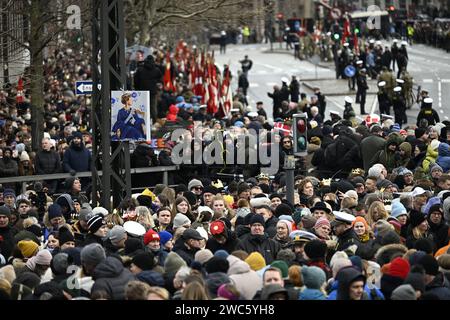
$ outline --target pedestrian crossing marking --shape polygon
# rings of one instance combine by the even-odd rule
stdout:
[[[422,79],[423,83],[433,83],[434,82],[433,79],[423,79],[423,81]]]
[[[255,88],[260,86],[259,85],[258,83],[250,83],[249,87],[250,86],[251,88]]]

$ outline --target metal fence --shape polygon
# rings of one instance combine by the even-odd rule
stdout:
[[[73,176],[69,173],[60,173],[44,175],[22,176],[10,177],[4,178],[0,178],[0,184],[9,183],[22,183],[21,191],[25,192],[27,187],[27,183],[31,182],[49,180],[56,180],[65,179],[71,177],[77,177],[81,178],[86,177],[92,177],[92,172],[78,172]],[[131,168],[131,175],[162,172],[163,174],[163,179],[162,183],[168,185],[169,180],[168,177],[168,173],[179,169],[179,166],[160,166],[156,167],[136,168]],[[102,171],[98,171],[99,176],[102,176]]]

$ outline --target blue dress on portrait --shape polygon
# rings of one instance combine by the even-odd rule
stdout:
[[[143,131],[143,125],[146,122],[136,114],[130,115],[133,109],[127,110],[123,108],[118,111],[117,120],[112,129],[113,135],[111,140],[145,140],[146,136]],[[121,133],[120,138],[117,134],[117,131],[120,129]]]

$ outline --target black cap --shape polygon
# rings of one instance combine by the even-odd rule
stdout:
[[[193,229],[186,229],[183,233],[182,237],[186,240],[193,239],[198,240],[202,240],[204,239],[200,234],[199,232]]]

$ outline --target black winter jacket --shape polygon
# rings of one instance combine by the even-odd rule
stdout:
[[[53,151],[48,151],[42,150],[37,153],[34,162],[36,173],[38,175],[58,173],[61,172],[62,167],[61,166],[61,160],[57,152]]]
[[[243,240],[236,248],[238,250],[243,250],[250,254],[255,251],[260,253],[264,257],[266,264],[270,264],[275,260],[278,253],[281,249],[281,245],[277,242],[269,238],[266,233],[264,236],[258,235],[250,235]]]
[[[135,278],[131,272],[123,266],[122,262],[118,258],[112,257],[108,257],[96,267],[93,274],[93,278],[95,282],[92,288],[91,293],[103,290],[107,292],[111,298],[111,300],[125,300],[125,290],[126,284],[130,281],[134,280]]]

